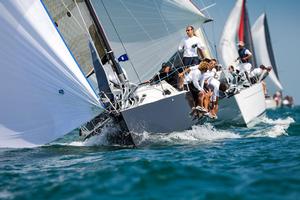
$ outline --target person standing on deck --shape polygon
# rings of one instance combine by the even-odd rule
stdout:
[[[183,51],[183,65],[186,66],[193,65],[197,65],[200,63],[199,54],[203,60],[204,56],[203,52],[204,48],[201,44],[200,39],[196,36],[195,35],[193,26],[187,26],[186,29],[187,36],[181,40],[178,50],[181,52]],[[184,70],[181,70],[180,73]]]
[[[244,43],[243,41],[239,41],[238,46],[239,49],[238,50],[239,58],[238,59],[243,63],[249,63],[252,56],[252,54],[249,50],[249,49],[246,48]]]
[[[183,57],[182,61],[184,67],[180,68],[178,69],[178,73],[182,73],[183,72],[185,67],[187,66],[196,65],[200,64],[201,59],[200,61],[199,54],[203,60],[204,56],[203,52],[204,48],[201,44],[201,43],[200,39],[196,36],[195,37],[194,27],[192,26],[187,26],[186,28],[186,32],[187,36],[183,38],[179,45],[178,50],[179,52],[183,52]],[[178,79],[178,87],[179,89],[183,89],[183,84],[184,80],[183,78],[179,76]]]
[[[250,62],[251,57],[252,59],[252,54],[249,49],[246,48],[244,42],[242,41],[241,40],[238,44],[238,53],[239,57],[236,59],[237,61],[240,60],[241,64],[237,67],[239,68],[238,70],[242,72],[245,71],[249,74],[251,70],[252,66]]]

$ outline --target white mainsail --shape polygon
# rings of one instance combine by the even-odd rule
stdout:
[[[121,63],[122,67],[126,70],[130,81],[137,83],[150,79],[161,67],[161,64],[169,59],[177,50],[179,43],[185,35],[185,29],[187,25],[192,25],[196,28],[200,27],[207,19],[190,1],[186,0],[182,1],[176,0],[119,0],[115,1],[107,0],[94,0],[93,3],[99,19],[105,31],[117,58],[121,54],[127,53],[130,61]]]
[[[230,14],[226,22],[220,41],[219,50],[222,61],[225,67],[227,67],[231,65],[236,66],[237,63],[235,61],[237,57],[238,59],[237,38],[237,33],[239,26],[241,13],[243,4],[243,0],[237,0],[235,5]]]
[[[271,66],[274,68],[270,72],[268,77],[273,83],[276,86],[277,90],[282,90],[283,88],[279,80],[277,75],[275,73],[277,70],[275,62],[275,59],[272,64],[272,62],[273,52],[270,41],[268,41],[267,37],[270,38],[269,33],[265,30],[268,29],[266,22],[266,15],[262,14],[257,20],[252,27],[252,34],[256,55],[257,61],[259,65],[262,64],[266,66]]]
[[[195,35],[200,39],[200,41],[204,48],[203,52],[204,56],[204,57],[209,58],[213,58],[213,55],[212,50],[209,43],[204,31],[201,27],[195,31]]]
[[[96,95],[79,68],[75,60],[68,49],[50,18],[41,1],[37,0],[9,0],[11,1],[0,1],[0,25],[1,27],[0,38],[1,43],[0,48],[0,90],[1,94],[0,103],[0,147],[31,147],[48,143],[60,137],[76,128],[83,123],[89,120],[98,114],[103,110],[98,100]]]

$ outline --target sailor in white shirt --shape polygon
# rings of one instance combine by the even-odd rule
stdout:
[[[189,73],[186,77],[185,79],[188,83],[189,88],[192,94],[196,106],[199,106],[199,109],[207,112],[208,108],[208,106],[206,107],[203,105],[205,104],[204,102],[206,99],[206,93],[203,87],[199,84],[199,79],[200,81],[202,76],[207,70],[209,65],[206,63],[203,64],[207,64],[203,66],[202,62],[197,68],[194,67],[190,68]]]
[[[192,26],[188,26],[186,29],[187,35],[180,43],[178,49],[180,52],[183,51],[183,65],[185,66],[194,65],[198,65],[200,62],[199,55],[198,57],[198,52],[203,59],[204,57],[203,52],[202,52],[204,49],[203,44],[202,46],[199,38],[195,36],[194,31],[194,27]],[[181,70],[180,73],[184,70]]]
[[[272,68],[271,66],[269,67],[265,67],[264,65],[260,65],[260,67],[258,68],[253,69],[250,74],[250,78],[252,83],[260,82],[261,81],[265,79]]]
[[[267,91],[266,84],[263,80],[267,77],[272,68],[271,66],[267,67],[263,66],[265,65],[260,65],[260,67],[258,68],[253,69],[250,74],[250,79],[252,84],[254,84],[258,82],[261,82],[263,89],[265,95],[267,95]]]

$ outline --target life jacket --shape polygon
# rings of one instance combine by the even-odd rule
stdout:
[[[238,52],[240,59],[242,63],[247,63],[248,61],[249,60],[245,61],[242,59],[244,58],[248,55],[245,53],[247,49],[244,47],[243,48],[238,50]]]

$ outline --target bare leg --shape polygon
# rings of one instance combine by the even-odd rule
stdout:
[[[183,90],[184,89],[183,85],[184,87],[184,76],[179,76],[178,79],[178,84],[177,82],[178,88],[179,90]]]
[[[199,92],[198,96],[198,100],[197,105],[201,107],[203,107],[204,93],[203,92]]]
[[[208,111],[209,110],[209,106],[210,102],[211,92],[209,91],[205,94],[204,103],[203,104],[205,109]]]
[[[213,107],[211,111],[211,114],[217,116],[218,110],[218,97],[216,97],[216,101],[213,102]]]
[[[261,83],[262,83],[263,90],[265,97],[267,95],[267,91],[266,84],[263,80]]]

